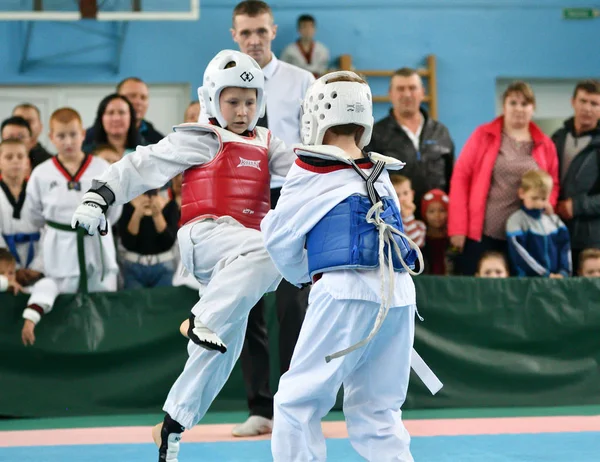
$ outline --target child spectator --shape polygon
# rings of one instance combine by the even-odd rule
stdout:
[[[426,226],[424,222],[416,219],[414,213],[416,209],[414,202],[414,191],[412,187],[411,181],[407,176],[397,175],[390,175],[391,180],[399,200],[401,207],[401,213],[404,231],[415,243],[418,247],[422,248],[425,246]]]
[[[487,278],[509,278],[509,270],[507,261],[505,256],[503,253],[495,251],[488,251],[483,254],[478,263],[477,270],[475,274],[476,277]]]
[[[80,115],[72,108],[62,108],[55,111],[50,118],[50,139],[58,151],[56,156],[44,162],[34,169],[27,186],[27,195],[24,215],[40,229],[45,225],[41,243],[45,277],[33,286],[23,317],[32,323],[25,322],[22,335],[25,344],[33,344],[33,328],[45,313],[50,312],[59,293],[115,291],[117,286],[117,272],[116,251],[110,226],[101,231],[107,234],[103,238],[87,236],[85,232],[74,230],[70,225],[71,218],[86,191],[91,187],[93,178],[98,176],[110,166],[103,160],[83,153],[81,148],[84,136]],[[115,207],[108,212],[110,220],[118,220],[122,207]]]
[[[26,177],[30,170],[30,163],[27,148],[24,143],[16,139],[8,139],[0,142],[0,170],[2,174],[0,181],[0,247],[5,247],[11,252],[17,262],[17,281],[24,286],[30,285],[41,277],[42,263],[38,247],[40,236],[39,230],[32,222],[23,218],[22,213],[25,203],[27,182]]]
[[[581,252],[579,259],[579,268],[578,272],[579,276],[586,277],[600,277],[600,249],[593,248],[589,248]]]
[[[109,144],[102,144],[93,149],[91,153],[93,155],[103,159],[110,164],[112,164],[120,160],[122,156],[121,156],[116,148]]]
[[[5,292],[11,289],[15,295],[23,289],[16,280],[16,261],[14,256],[6,248],[0,248],[0,292]]]
[[[509,256],[513,270],[519,276],[537,276],[555,278],[561,278],[571,276],[572,270],[570,240],[567,228],[557,215],[543,213],[548,206],[550,193],[553,187],[552,177],[547,173],[541,170],[530,170],[523,175],[518,193],[522,203],[521,209],[512,214],[507,221],[507,237]]]
[[[426,224],[426,243],[424,251],[425,265],[425,270],[426,274],[439,275],[447,275],[452,273],[452,263],[448,257],[449,239],[447,231],[448,204],[449,200],[447,194],[443,191],[439,189],[434,189],[427,192],[423,197],[421,201],[421,212]]]

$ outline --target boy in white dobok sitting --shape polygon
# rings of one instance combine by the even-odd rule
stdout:
[[[326,447],[320,421],[333,406],[340,387],[344,384],[344,412],[351,443],[360,455],[371,462],[413,461],[409,447],[410,437],[402,422],[400,409],[406,397],[411,361],[417,372],[432,372],[414,363],[420,360],[412,351],[416,310],[415,289],[411,276],[415,261],[422,258],[417,246],[403,233],[400,206],[387,170],[400,170],[404,164],[398,160],[361,150],[369,142],[373,124],[371,91],[368,85],[353,72],[335,72],[319,78],[309,89],[304,100],[302,126],[303,146],[295,150],[298,158],[288,175],[276,208],[268,213],[261,225],[268,252],[285,279],[297,285],[312,282],[309,306],[288,372],[282,376],[275,399],[272,453],[275,462],[326,461]],[[428,386],[435,391],[441,386],[434,375]]]

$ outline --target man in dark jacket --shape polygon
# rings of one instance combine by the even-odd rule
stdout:
[[[578,83],[573,94],[572,102],[574,116],[564,122],[564,126],[551,136],[557,148],[560,172],[560,194],[556,212],[565,222],[570,232],[573,257],[573,266],[577,268],[579,256],[582,250],[593,247],[600,248],[600,81],[586,80]]]
[[[447,128],[441,123],[431,118],[421,106],[425,96],[422,81],[416,70],[409,68],[403,68],[396,71],[390,80],[389,95],[392,106],[389,115],[375,124],[371,141],[366,149],[396,158],[407,163],[401,173],[409,178],[415,191],[415,204],[418,210],[423,195],[431,189],[438,188],[448,192],[454,161],[454,145]]]
[[[158,143],[164,136],[162,133],[158,132],[150,122],[144,119],[149,105],[149,94],[148,87],[144,81],[136,77],[130,77],[125,79],[118,84],[116,89],[118,94],[124,96],[130,101],[134,108],[136,117],[136,122],[142,142],[141,145],[148,145]],[[92,126],[86,130],[86,135],[83,146],[92,145],[94,141],[94,131]]]

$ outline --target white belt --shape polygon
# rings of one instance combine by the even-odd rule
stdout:
[[[127,251],[123,252],[123,257],[126,261],[143,265],[148,266],[164,263],[172,261],[175,257],[173,250],[169,250],[169,251],[157,254],[147,255],[143,255],[135,252]]]

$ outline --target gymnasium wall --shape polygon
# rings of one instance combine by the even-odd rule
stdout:
[[[358,69],[382,69],[421,65],[426,54],[436,54],[438,61],[439,119],[448,125],[457,145],[461,147],[474,127],[494,116],[496,78],[523,78],[574,79],[600,75],[598,48],[600,41],[600,20],[566,21],[561,18],[561,9],[570,4],[557,0],[271,0],[280,31],[273,47],[277,54],[295,37],[295,20],[300,13],[312,13],[318,20],[318,38],[329,46],[333,57],[350,52]],[[116,74],[106,63],[116,60],[117,46],[111,46],[69,58],[59,66],[33,68],[24,74],[18,73],[26,37],[26,24],[19,22],[0,22],[0,41],[6,45],[0,48],[0,85],[63,83],[101,83],[114,82],[131,75],[137,75],[151,83],[168,83],[189,82],[193,89],[199,85],[205,63],[220,49],[235,46],[230,37],[231,12],[236,0],[201,0],[201,19],[196,22],[130,22],[123,46],[120,69]],[[76,46],[101,45],[106,39],[98,35],[92,35],[70,25],[39,22],[33,29],[29,50],[29,59],[65,52]],[[115,24],[89,24],[96,31],[111,33],[118,31]],[[387,82],[372,80],[376,94],[385,92]],[[376,106],[376,119],[385,115],[388,106],[380,104]],[[585,6],[599,6],[600,2],[594,0]]]

